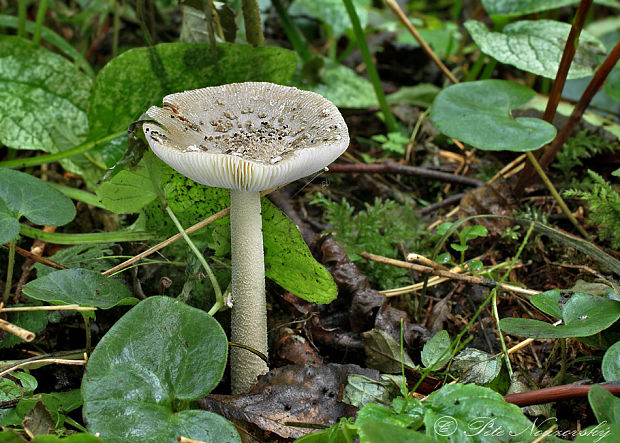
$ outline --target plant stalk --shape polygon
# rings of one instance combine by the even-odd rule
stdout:
[[[44,20],[47,9],[47,0],[41,0],[37,11],[36,20],[36,25],[32,40],[34,44],[39,44]]]
[[[253,46],[264,46],[264,40],[259,6],[257,0],[242,0],[242,6],[247,42]]]
[[[11,291],[12,285],[12,278],[14,269],[15,259],[16,237],[10,241],[9,246],[9,252],[7,268],[7,273],[4,291],[3,296],[3,304],[6,306],[8,303]]]
[[[360,21],[354,6],[352,0],[343,0],[345,6],[350,19],[357,42],[359,48],[364,62],[369,79],[372,84],[380,107],[385,119],[385,122],[388,132],[395,132],[398,130],[396,122],[392,114],[383,91],[379,76],[375,66],[362,29]]]
[[[580,224],[571,212],[551,181],[546,174],[530,150],[526,154],[534,168],[541,178],[564,213],[581,234],[588,240],[592,240],[590,236]]]
[[[70,149],[56,153],[26,158],[20,158],[8,161],[0,162],[0,168],[22,168],[39,165],[56,161],[82,153],[94,148],[100,144],[105,143],[125,134],[128,131],[124,130],[99,138],[100,139],[86,141]]]
[[[52,243],[63,245],[68,245],[91,244],[113,242],[124,242],[150,240],[155,236],[148,232],[122,231],[95,233],[74,234],[66,233],[47,232],[22,224],[20,226],[20,234],[26,237]]]
[[[170,207],[166,205],[166,211],[170,218],[171,218],[177,229],[184,239],[203,267],[207,274],[214,289],[216,300],[215,304],[220,308],[224,305],[222,292],[218,282],[213,272],[202,253],[198,249],[185,231],[178,219],[170,208]],[[211,313],[212,309],[209,312],[212,316],[215,312]]]
[[[272,3],[280,20],[280,23],[291,44],[301,59],[303,63],[305,63],[312,59],[312,53],[308,48],[304,38],[290,17],[286,9],[280,0],[272,0]]]
[[[27,7],[26,0],[18,0],[18,20],[17,35],[22,38],[25,38],[25,33],[27,13]]]
[[[260,195],[259,192],[249,192],[238,190],[231,190],[231,208],[230,212],[231,226],[231,246],[232,290],[233,304],[231,320],[231,341],[255,349],[264,355],[268,355],[266,302],[265,295],[265,276]],[[259,357],[239,347],[234,347],[230,349],[232,389],[233,395],[248,392],[255,383],[258,376],[269,371],[266,363]]]

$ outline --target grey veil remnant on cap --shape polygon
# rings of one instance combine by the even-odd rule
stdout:
[[[146,123],[142,126],[146,137],[155,154],[180,173],[204,185],[247,191],[263,191],[302,178],[320,170],[340,156],[348,148],[349,136],[345,122],[335,105],[318,94],[272,83],[248,82],[199,89],[168,95],[163,100],[164,107],[151,107],[146,113],[162,126]]]

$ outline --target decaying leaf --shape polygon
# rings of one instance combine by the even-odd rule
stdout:
[[[199,401],[201,408],[220,414],[230,420],[240,420],[253,423],[265,431],[273,432],[285,438],[298,438],[313,431],[314,429],[294,426],[295,424],[306,423],[329,425],[335,424],[342,416],[352,416],[353,411],[339,399],[350,374],[360,374],[375,380],[379,380],[379,371],[363,368],[353,364],[343,365],[331,363],[321,367],[288,366],[271,370],[268,374],[259,378],[259,382],[249,394],[240,396],[209,395]]]

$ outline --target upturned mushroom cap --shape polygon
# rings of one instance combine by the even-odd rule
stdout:
[[[316,93],[270,83],[248,82],[199,89],[168,95],[163,99],[164,107],[151,107],[146,113],[164,127],[144,123],[143,128],[146,138],[155,154],[177,171],[199,183],[210,186],[249,191],[259,191],[269,189],[315,173],[334,161],[347,149],[349,142],[348,128],[335,105]]]

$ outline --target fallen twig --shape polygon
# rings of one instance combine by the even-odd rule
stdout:
[[[504,290],[530,296],[539,293],[540,291],[531,290],[508,284],[501,284],[489,279],[474,276],[464,275],[432,268],[433,267],[419,265],[393,259],[386,257],[373,254],[367,252],[363,252],[359,255],[366,259],[394,266],[412,270],[424,273],[432,274],[451,279],[464,281],[493,288],[497,286]]]
[[[328,168],[329,172],[346,173],[378,173],[382,174],[389,173],[408,175],[414,175],[446,182],[450,182],[460,184],[477,187],[484,185],[484,182],[475,178],[460,176],[449,173],[434,170],[426,168],[399,164],[391,161],[368,164],[345,164],[339,163],[330,165]]]
[[[532,405],[571,399],[588,396],[588,392],[594,385],[585,385],[576,383],[572,384],[551,387],[532,391],[510,394],[504,396],[505,401],[521,407]],[[605,389],[614,395],[620,395],[620,383],[615,382],[606,384],[597,385]]]

